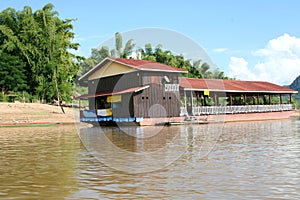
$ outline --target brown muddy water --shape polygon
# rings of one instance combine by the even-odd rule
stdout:
[[[189,125],[165,127],[158,127],[84,128],[79,131],[72,125],[59,125],[54,127],[26,128],[0,128],[0,199],[300,199],[300,119],[289,119],[289,120],[199,125]]]

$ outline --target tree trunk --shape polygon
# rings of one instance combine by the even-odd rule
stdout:
[[[57,78],[57,70],[55,73],[55,82],[57,94],[58,103],[63,113],[65,114],[65,112],[61,104],[60,99],[60,95],[58,87]]]

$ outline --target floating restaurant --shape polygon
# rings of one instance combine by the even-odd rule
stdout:
[[[82,95],[77,98],[81,101],[84,100],[88,101],[88,108],[80,111],[80,121],[91,123],[111,124],[118,123],[126,123],[131,122],[140,125],[152,125],[170,123],[188,123],[219,122],[255,120],[266,120],[287,118],[291,115],[293,110],[292,101],[292,94],[298,92],[272,83],[259,81],[223,80],[209,79],[185,78],[180,76],[188,71],[152,61],[120,58],[113,58],[107,57],[93,68],[78,79],[81,82],[87,82],[88,88],[88,94]]]

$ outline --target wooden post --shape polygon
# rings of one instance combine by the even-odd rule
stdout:
[[[272,101],[271,96],[271,94],[269,94],[269,104],[270,106],[272,102],[270,101]]]
[[[243,96],[243,104],[246,105],[246,98],[247,98],[245,93]]]
[[[260,105],[260,97],[258,93],[257,96],[257,105]]]
[[[194,109],[193,100],[193,91],[191,89],[191,103],[192,113],[194,116],[193,107]]]
[[[218,106],[218,97],[216,93],[214,93],[214,96],[215,106]]]
[[[292,94],[289,94],[290,104],[292,103]]]
[[[184,89],[184,99],[185,109],[187,109],[187,100],[185,99],[187,99],[186,95],[186,91]]]
[[[279,95],[280,99],[280,104],[282,104],[282,94]]]
[[[229,97],[230,99],[230,104],[232,107],[233,103],[232,98],[232,95],[231,92]]]

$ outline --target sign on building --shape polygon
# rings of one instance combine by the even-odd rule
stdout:
[[[165,92],[175,92],[179,91],[179,84],[165,84]]]

